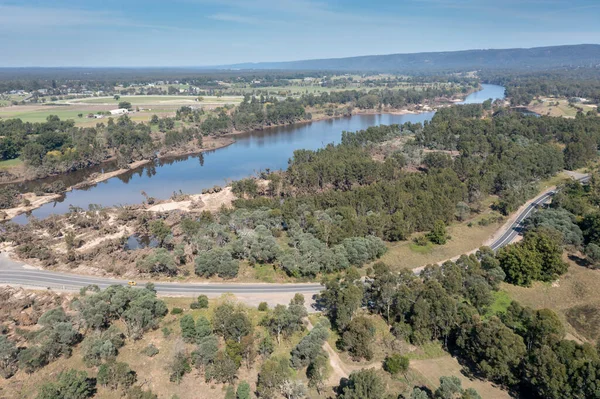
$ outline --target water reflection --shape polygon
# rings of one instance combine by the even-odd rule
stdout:
[[[157,239],[151,236],[134,234],[128,237],[126,242],[123,247],[124,250],[134,250],[146,248],[157,248],[159,243]]]
[[[287,168],[288,160],[296,149],[318,149],[329,143],[338,142],[343,131],[354,131],[381,124],[401,124],[406,122],[421,123],[432,118],[434,111],[420,114],[394,115],[386,114],[357,115],[295,125],[272,128],[236,136],[236,142],[224,148],[196,155],[163,159],[149,163],[141,167],[87,188],[66,193],[64,198],[34,210],[32,214],[39,218],[44,218],[52,214],[67,212],[69,205],[79,206],[85,209],[91,203],[111,206],[138,203],[143,200],[142,191],[157,199],[166,199],[175,191],[181,190],[186,193],[199,193],[205,188],[226,184],[230,181],[243,178],[266,169],[275,170]],[[489,98],[503,98],[505,88],[485,84],[483,90],[469,96],[465,103],[482,102]],[[16,223],[26,223],[26,216],[22,215],[13,219]],[[102,165],[106,168],[112,166]],[[65,182],[67,186],[72,184]]]

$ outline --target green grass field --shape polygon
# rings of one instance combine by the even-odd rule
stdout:
[[[117,106],[119,102],[125,101],[135,105],[189,105],[194,104],[198,105],[216,103],[238,103],[242,101],[242,97],[238,96],[222,96],[224,97],[208,96],[204,97],[202,102],[195,102],[196,96],[146,96],[140,95],[138,96],[121,96],[118,101],[111,97],[99,97],[69,100],[63,100],[62,103],[67,102],[75,104],[113,104]]]
[[[533,111],[539,114],[560,117],[565,117],[574,118],[578,111],[577,107],[582,109],[584,113],[597,108],[595,107],[577,102],[574,107],[569,106],[568,100],[564,99],[548,98],[544,98],[543,101],[534,100],[529,104],[528,108]],[[558,101],[558,105],[554,105],[557,103]]]
[[[81,120],[86,120],[85,116],[89,113],[81,110],[71,109],[60,109],[48,107],[48,110],[41,110],[37,108],[31,111],[23,111],[22,108],[14,110],[11,106],[6,108],[0,108],[0,118],[19,118],[25,122],[45,122],[47,117],[50,115],[57,115],[61,120],[72,119],[76,121]],[[80,113],[84,115],[82,119],[78,117]]]
[[[497,291],[493,293],[494,301],[489,307],[485,315],[486,318],[506,312],[512,300],[508,293],[505,291]]]
[[[12,94],[10,95],[1,95],[0,98],[0,107],[4,107],[12,105],[12,101],[20,101],[24,100],[27,96],[23,95]]]
[[[5,169],[21,165],[24,162],[18,158],[15,159],[5,160],[0,160],[0,169]]]

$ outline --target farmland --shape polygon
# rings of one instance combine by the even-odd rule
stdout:
[[[590,105],[582,103],[569,103],[568,99],[560,98],[541,98],[531,102],[528,107],[528,109],[538,114],[560,117],[574,118],[579,110],[585,113],[598,109],[595,105]]]
[[[196,97],[190,96],[123,96],[117,101],[111,97],[96,97],[72,100],[61,100],[55,103],[18,105],[5,107],[0,107],[0,119],[19,118],[25,122],[45,122],[48,116],[55,115],[62,120],[73,119],[77,126],[86,127],[94,126],[100,120],[87,118],[88,114],[92,113],[109,111],[118,107],[118,103],[123,101],[130,102],[135,112],[130,115],[131,119],[137,122],[146,122],[155,114],[162,116],[171,116],[175,114],[176,109],[186,105],[212,109],[216,107],[228,104],[239,104],[243,98],[230,96],[224,97],[204,97],[202,102],[195,101]],[[134,108],[141,108],[138,112]]]
[[[120,96],[117,101],[112,97],[96,97],[71,100],[61,100],[59,103],[76,105],[79,104],[119,105],[117,104],[122,101],[130,102],[133,106],[142,105],[146,106],[169,105],[178,105],[205,104],[209,105],[220,104],[236,104],[242,101],[242,96],[225,96],[221,97],[215,96],[205,96],[201,102],[195,100],[198,98],[194,96],[171,96],[167,95],[159,96],[153,96],[135,95],[133,96]]]

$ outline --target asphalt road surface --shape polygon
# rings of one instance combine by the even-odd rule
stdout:
[[[543,194],[538,197],[520,213],[511,226],[507,229],[505,233],[490,245],[490,248],[495,251],[511,243],[523,230],[523,222],[537,209],[550,201],[552,197],[556,194],[556,191],[550,191],[550,192]],[[576,179],[583,183],[587,182],[589,180],[589,176],[587,175]]]
[[[128,281],[116,279],[71,274],[46,270],[40,270],[11,259],[3,252],[0,256],[0,284],[29,287],[48,288],[65,291],[76,291],[83,287],[93,284],[103,288],[116,284],[127,285]],[[226,293],[250,295],[259,295],[301,293],[308,295],[318,293],[322,288],[320,284],[287,284],[251,283],[247,284],[237,283],[162,283],[155,283],[156,292],[165,295],[176,295],[195,296],[201,294],[216,296]],[[502,236],[492,243],[491,247],[494,251],[511,243],[523,229],[523,221],[540,206],[548,202],[556,191],[551,191],[538,197],[520,213],[513,223]],[[585,183],[590,176],[585,176],[577,180]],[[138,286],[144,285],[145,281],[137,281]]]
[[[41,270],[27,266],[20,262],[10,259],[4,252],[0,257],[0,283],[18,286],[49,288],[60,290],[78,290],[83,287],[94,284],[103,289],[113,284],[127,285],[129,281],[108,278],[71,274],[46,270]],[[172,283],[158,282],[154,284],[158,293],[169,295],[184,295],[195,296],[201,294],[219,295],[224,293],[243,294],[264,294],[297,293],[309,294],[321,291],[321,284],[285,284],[253,283],[247,284],[237,283],[233,284],[221,283]],[[136,281],[138,286],[143,286],[144,281]]]

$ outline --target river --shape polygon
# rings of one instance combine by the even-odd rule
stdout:
[[[423,122],[432,119],[434,112],[416,114],[396,115],[389,114],[359,115],[266,129],[236,136],[236,142],[230,146],[201,154],[171,159],[163,159],[89,187],[68,192],[58,201],[46,204],[28,213],[38,218],[44,218],[52,214],[66,213],[71,205],[87,209],[89,204],[97,204],[106,207],[138,203],[143,202],[142,191],[158,199],[168,199],[173,192],[181,190],[185,193],[199,193],[203,189],[218,185],[223,186],[232,180],[244,178],[266,169],[275,170],[287,168],[288,160],[296,149],[318,149],[329,143],[335,143],[339,141],[342,131],[355,131],[365,129],[369,126]],[[504,86],[482,84],[482,90],[469,95],[463,103],[480,103],[490,98],[495,99],[504,98]],[[28,214],[23,214],[11,219],[18,223],[27,223]],[[68,176],[63,179],[73,179]]]

